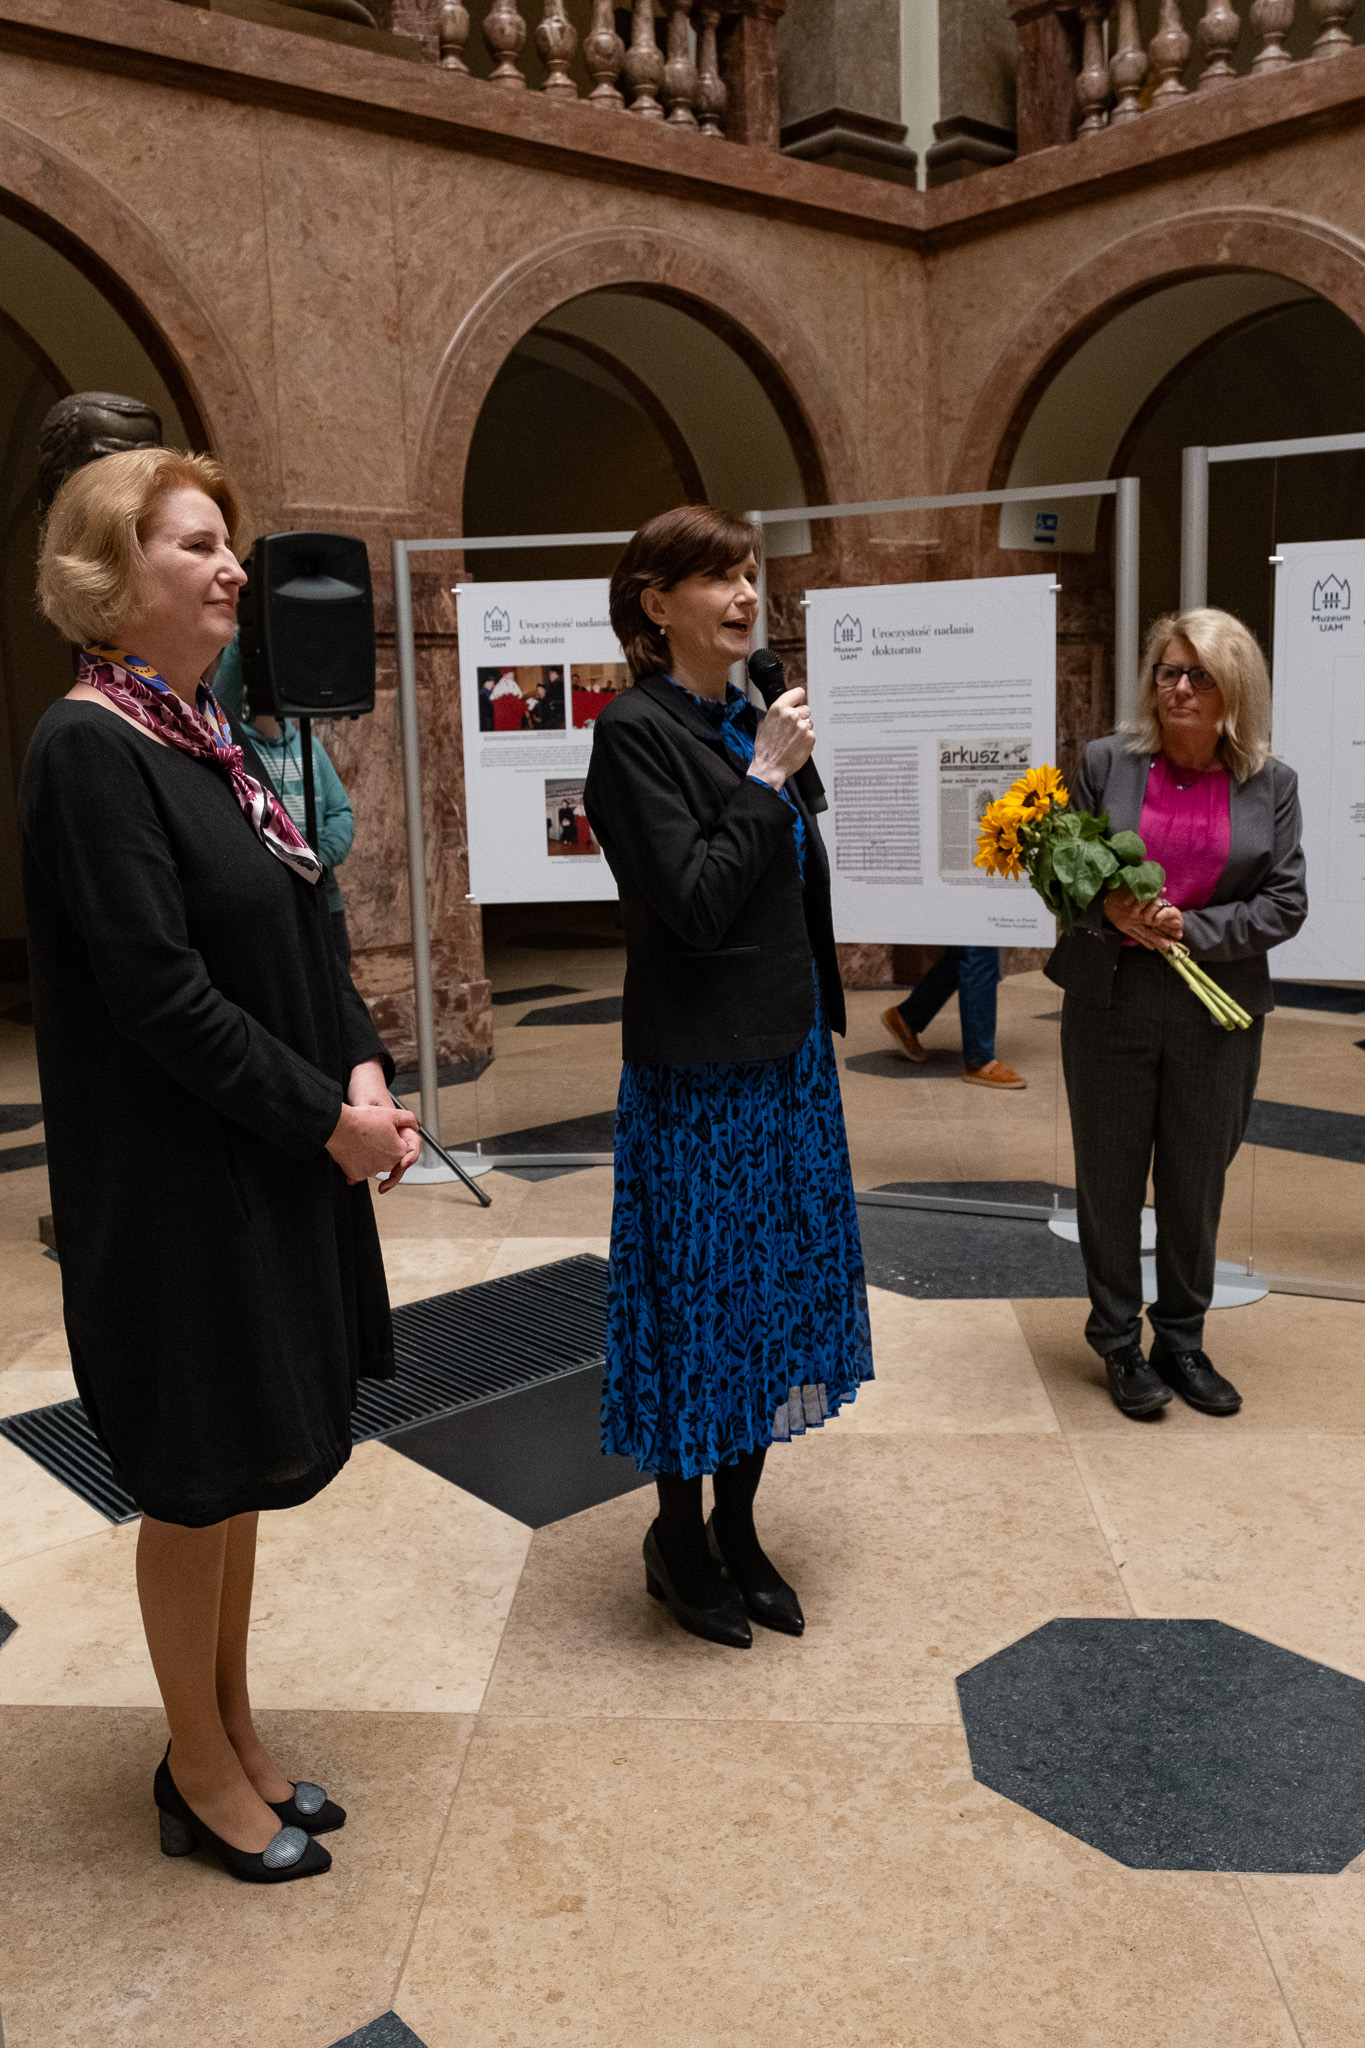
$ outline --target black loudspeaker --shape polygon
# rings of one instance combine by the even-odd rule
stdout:
[[[239,643],[246,698],[254,713],[303,718],[357,715],[373,711],[375,700],[375,648],[373,599],[366,543],[354,537],[331,533],[284,532],[257,539],[247,565],[248,580],[239,597]]]

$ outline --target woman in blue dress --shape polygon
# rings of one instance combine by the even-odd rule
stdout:
[[[744,521],[705,506],[663,513],[633,536],[611,582],[611,619],[633,679],[597,719],[584,806],[619,887],[627,941],[602,1444],[656,1476],[660,1512],[645,1539],[646,1588],[692,1633],[738,1648],[751,1645],[750,1620],[798,1636],[805,1626],[798,1596],[762,1551],[753,1506],[769,1445],[821,1425],[872,1376],[864,1271],[832,1040],[845,1021],[831,918],[828,861],[816,826],[791,778],[810,756],[814,738],[803,689],[789,690],[761,717],[727,674],[746,655],[755,618],[758,533]],[[714,1514],[704,1520],[702,1475],[713,1476]]]

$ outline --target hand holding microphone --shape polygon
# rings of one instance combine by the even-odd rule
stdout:
[[[758,729],[752,773],[777,789],[790,777],[807,809],[815,815],[829,808],[823,785],[810,757],[815,740],[804,688],[787,689],[783,664],[770,648],[756,650],[748,660],[749,677],[763,698],[768,710]]]

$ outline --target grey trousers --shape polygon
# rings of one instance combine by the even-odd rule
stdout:
[[[1112,1007],[1105,1010],[1066,994],[1062,1013],[1061,1046],[1074,1146],[1079,1231],[1091,1304],[1086,1339],[1102,1355],[1141,1340],[1141,1216],[1151,1170],[1157,1220],[1157,1298],[1148,1311],[1161,1350],[1199,1350],[1214,1283],[1217,1238],[1226,1172],[1243,1138],[1256,1088],[1265,1020],[1231,1033],[1218,1026],[1169,965],[1151,951],[1125,948],[1116,971]]]

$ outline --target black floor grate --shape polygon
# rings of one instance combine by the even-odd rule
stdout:
[[[362,1443],[596,1363],[603,1360],[607,1263],[596,1256],[582,1255],[403,1306],[393,1312],[398,1375],[393,1381],[362,1381],[352,1421],[353,1442]],[[119,1484],[79,1402],[70,1401],[0,1419],[0,1433],[113,1523],[135,1519],[138,1507]]]

